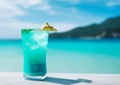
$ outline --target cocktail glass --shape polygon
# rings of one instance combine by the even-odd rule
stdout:
[[[23,74],[26,79],[38,80],[42,80],[46,78],[47,69],[46,66],[46,54],[47,50],[48,36],[48,32],[43,30],[37,29],[22,29],[21,34],[22,32],[22,39],[23,49],[24,61],[23,70]]]

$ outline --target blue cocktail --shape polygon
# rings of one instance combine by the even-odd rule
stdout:
[[[23,46],[24,62],[23,73],[25,78],[30,79],[37,79],[42,80],[46,78],[47,69],[46,68],[46,54],[47,50],[48,36],[48,32],[43,30],[37,29],[22,29],[21,34],[22,32],[22,42]]]

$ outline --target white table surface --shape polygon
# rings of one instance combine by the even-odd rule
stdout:
[[[62,73],[48,73],[48,78],[45,79],[47,80],[41,81],[26,80],[23,78],[23,74],[20,72],[0,72],[0,85],[120,85],[120,74],[78,74]]]

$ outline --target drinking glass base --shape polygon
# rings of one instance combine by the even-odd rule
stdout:
[[[46,79],[47,76],[46,75],[44,76],[33,76],[23,75],[25,79],[30,80],[42,81]]]

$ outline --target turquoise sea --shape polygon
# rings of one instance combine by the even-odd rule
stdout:
[[[106,39],[94,40],[90,40],[76,39],[78,40],[72,39],[51,39],[53,40],[49,40],[48,46],[47,57],[47,68],[48,72],[52,72],[71,73],[98,73],[119,74],[120,72],[120,39]],[[22,47],[21,40],[0,40],[0,72],[21,72],[23,69],[23,62]]]

